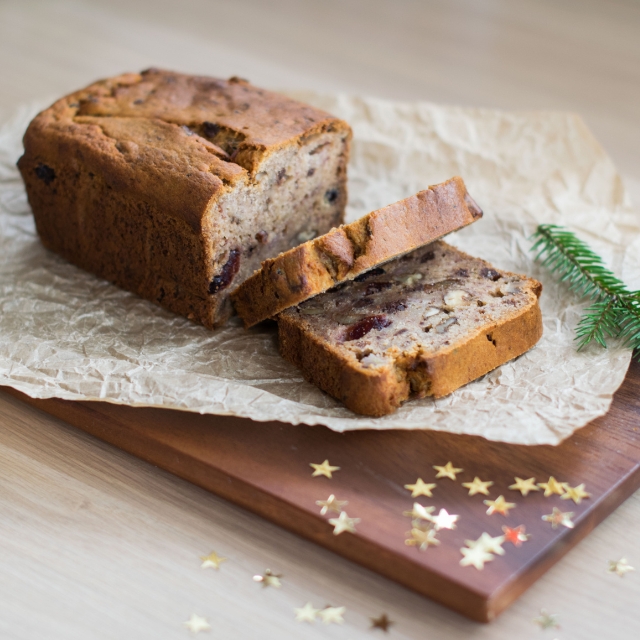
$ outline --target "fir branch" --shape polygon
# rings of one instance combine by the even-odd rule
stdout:
[[[584,314],[576,328],[576,337],[579,351],[594,341],[606,348],[606,337],[617,337],[640,354],[640,291],[632,291],[607,268],[601,258],[571,232],[556,225],[539,225],[533,237],[535,241],[532,250],[537,252],[536,260],[541,261],[543,265],[558,275],[561,282],[567,282],[570,289],[579,295],[590,298],[593,304],[585,310]]]

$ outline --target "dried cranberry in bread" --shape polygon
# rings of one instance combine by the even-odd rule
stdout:
[[[211,328],[220,324],[232,313],[228,293],[267,259],[341,223],[346,200],[346,168],[351,134],[349,125],[325,112],[253,86],[241,79],[222,80],[151,69],[140,74],[127,74],[98,82],[60,100],[33,119],[24,137],[25,152],[19,163],[42,244],[79,266]]]
[[[300,368],[305,378],[339,400],[356,413],[378,417],[393,412],[407,399],[428,396],[441,397],[530,349],[542,336],[542,323],[538,300],[542,285],[533,279],[496,269],[484,261],[467,255],[443,242],[436,242],[368,273],[354,282],[346,283],[278,315],[280,353],[288,360]]]
[[[247,328],[276,315],[282,311],[329,289],[339,283],[350,280],[387,261],[437,239],[482,217],[482,211],[469,195],[461,177],[455,177],[445,182],[431,187],[405,199],[368,214],[353,223],[333,229],[325,235],[309,241],[276,257],[263,262],[262,267],[231,294],[237,312],[242,318]]]

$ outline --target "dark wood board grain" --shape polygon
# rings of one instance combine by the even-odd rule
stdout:
[[[55,399],[35,400],[5,386],[4,391],[99,438],[198,485],[478,621],[489,621],[507,607],[554,563],[640,486],[640,365],[633,363],[624,383],[616,395],[609,413],[582,429],[559,446],[519,446],[490,442],[481,438],[426,431],[362,431],[339,434],[322,427],[309,427],[156,409],[121,406],[99,402],[72,402]],[[457,529],[439,531],[440,545],[422,552],[404,544],[411,520],[401,514],[414,503],[404,485],[418,479],[438,483],[432,498],[419,498],[419,502],[460,515]],[[505,543],[506,554],[486,564],[484,570],[460,566],[460,550],[466,539],[476,539],[485,531],[494,536],[500,535],[502,525],[525,525],[532,538],[518,548]],[[545,481],[551,475],[574,486],[584,482],[592,497],[579,504],[531,492],[526,498],[508,488],[515,476]],[[333,529],[314,502],[332,494],[348,502],[348,516],[361,518],[356,534],[333,535]],[[469,496],[461,484],[475,477],[495,481],[490,498],[501,494],[518,505],[507,516],[487,514],[482,495]],[[540,518],[555,506],[574,513],[575,528],[553,528]],[[434,466],[450,461],[465,470],[456,481],[435,478]],[[332,478],[312,477],[309,462],[320,463],[325,459],[342,468]]]

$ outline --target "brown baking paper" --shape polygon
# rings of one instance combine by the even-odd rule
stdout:
[[[313,425],[322,424],[338,431],[357,429],[431,429],[484,436],[489,439],[522,444],[556,444],[580,427],[606,412],[630,362],[630,350],[616,346],[575,351],[573,330],[585,305],[532,260],[530,236],[538,223],[560,223],[579,233],[621,276],[636,281],[640,226],[615,167],[578,116],[564,113],[517,113],[422,104],[402,104],[373,99],[305,94],[301,97],[351,122],[355,136],[350,167],[348,221],[457,174],[464,177],[470,192],[485,211],[485,218],[447,239],[451,243],[504,269],[531,275],[543,282],[544,338],[529,352],[443,399],[411,401],[391,416],[374,419],[355,415],[303,379],[296,369],[279,357],[274,326],[243,330],[236,318],[213,333],[82,271],[45,250],[39,242],[15,163],[21,152],[21,137],[35,109],[25,108],[0,130],[0,385],[9,385],[33,397],[104,401]]]

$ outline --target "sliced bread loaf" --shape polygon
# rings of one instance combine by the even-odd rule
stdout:
[[[232,300],[236,310],[248,328],[341,283],[352,279],[383,263],[433,241],[482,217],[482,211],[469,195],[461,177],[455,177],[445,182],[431,187],[403,200],[368,214],[350,224],[338,227],[319,237],[263,262],[261,267],[232,293]]]
[[[542,336],[542,323],[538,300],[542,285],[533,279],[496,269],[483,260],[472,257],[443,242],[439,241],[390,262],[278,315],[280,352],[285,358],[300,368],[305,377],[357,413],[378,417],[393,412],[407,399],[427,396],[442,397],[530,349]]]
[[[351,134],[349,125],[327,113],[235,78],[225,80],[152,69],[103,80],[61,99],[33,119],[24,137],[25,152],[19,163],[42,244],[73,263],[139,295],[211,328],[222,324],[233,311],[228,293],[258,268],[261,262],[341,223],[346,202],[346,172]]]

